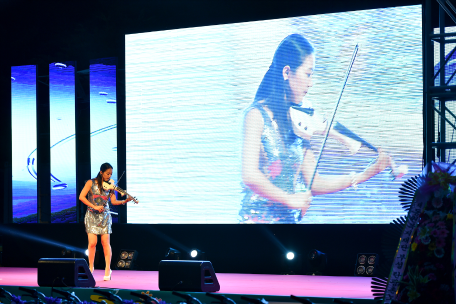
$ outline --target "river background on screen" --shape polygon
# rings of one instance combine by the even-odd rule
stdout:
[[[126,35],[126,139],[127,191],[135,195],[141,203],[137,205],[128,204],[128,223],[238,223],[241,204],[241,149],[243,112],[252,102],[261,80],[271,64],[274,52],[282,39],[293,33],[303,34],[313,45],[316,52],[316,63],[313,86],[303,100],[304,104],[312,106],[318,112],[330,117],[336,103],[355,45],[359,44],[359,51],[343,94],[335,119],[376,147],[381,147],[394,158],[398,165],[407,165],[410,171],[401,179],[392,181],[386,170],[359,186],[358,190],[348,189],[332,194],[316,196],[301,223],[388,223],[393,219],[405,214],[398,200],[398,189],[405,180],[420,173],[422,168],[422,51],[421,6],[393,8],[301,17]],[[330,139],[325,146],[319,167],[319,174],[338,175],[361,171],[378,155],[364,146],[356,155],[350,155],[345,147]],[[323,138],[314,136],[311,142],[312,150],[318,155]]]
[[[12,190],[13,198],[12,202],[13,222],[17,223],[19,218],[27,218],[28,222],[37,222],[37,181],[35,177],[37,168],[35,152],[36,146],[36,66],[30,65],[24,66],[16,66],[11,68],[11,112],[12,120],[11,124],[12,132]],[[16,136],[15,130],[20,135]]]

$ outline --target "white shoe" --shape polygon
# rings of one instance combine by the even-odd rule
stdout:
[[[110,281],[111,280],[112,270],[110,270],[110,272],[109,276],[104,276],[104,279],[103,277],[104,281]]]

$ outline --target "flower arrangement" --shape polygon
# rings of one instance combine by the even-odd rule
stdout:
[[[396,300],[405,303],[419,304],[424,303],[454,303],[455,299],[452,279],[454,274],[454,269],[452,259],[453,235],[454,224],[453,215],[456,199],[454,188],[456,184],[456,177],[449,170],[452,166],[445,168],[433,163],[434,172],[430,172],[423,177],[421,187],[416,191],[414,201],[419,196],[426,197],[426,204],[419,217],[418,223],[412,238],[409,252],[407,257],[405,270],[396,295]]]

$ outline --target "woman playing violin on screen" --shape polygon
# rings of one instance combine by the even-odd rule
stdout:
[[[88,206],[84,221],[87,234],[88,234],[88,255],[90,272],[94,271],[94,260],[97,241],[97,235],[101,235],[101,241],[103,248],[106,263],[104,281],[111,280],[111,271],[110,267],[112,254],[110,243],[110,235],[112,232],[112,221],[108,201],[109,199],[113,205],[119,205],[124,204],[135,198],[128,196],[126,200],[121,201],[117,200],[114,192],[106,190],[105,183],[109,182],[113,172],[113,167],[108,163],[103,163],[96,178],[87,181],[80,194],[79,198],[84,204]]]
[[[241,210],[239,214],[242,222],[285,223],[297,223],[306,212],[311,204],[312,196],[337,192],[364,182],[393,165],[391,157],[380,149],[376,149],[379,157],[362,172],[344,175],[321,175],[316,171],[311,189],[304,192],[297,191],[297,184],[309,185],[316,167],[316,157],[310,146],[310,139],[297,136],[293,130],[293,122],[290,116],[290,108],[301,104],[302,100],[314,84],[312,78],[315,65],[314,48],[307,39],[298,34],[292,34],[285,38],[276,49],[271,66],[265,75],[256,93],[254,101],[245,112],[243,127],[242,169],[243,193]]]

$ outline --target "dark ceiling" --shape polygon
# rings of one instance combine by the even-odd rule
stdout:
[[[421,4],[420,0],[374,0],[348,0],[344,1],[326,0],[242,0],[132,0],[128,1],[116,0],[83,0],[77,1],[63,0],[0,0],[0,14],[1,60],[8,65],[36,64],[53,62],[59,60],[86,60],[95,58],[115,56],[123,57],[123,43],[125,34],[132,33],[250,21],[366,9],[394,6]]]

